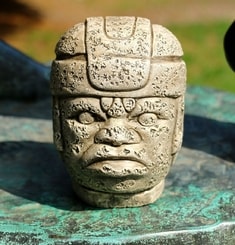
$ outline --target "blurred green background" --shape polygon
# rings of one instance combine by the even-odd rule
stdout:
[[[84,21],[85,17],[94,16],[120,15],[148,17],[154,23],[163,25],[169,29],[177,36],[181,43],[185,53],[184,58],[186,62],[188,71],[188,84],[197,85],[208,86],[227,91],[235,92],[235,78],[234,73],[229,67],[225,59],[223,48],[223,39],[226,31],[234,19],[235,7],[235,0],[229,0],[143,0],[50,0],[46,1],[36,0],[10,0],[1,2],[0,15],[0,38],[4,40],[21,51],[41,62],[48,62],[54,59],[54,47],[60,36],[69,28],[78,22]]]

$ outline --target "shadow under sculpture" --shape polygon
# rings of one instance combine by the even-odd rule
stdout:
[[[131,17],[92,17],[86,19],[85,23],[76,24],[61,37],[56,47],[56,58],[53,62],[51,74],[51,89],[54,103],[53,110],[54,142],[64,161],[72,180],[74,190],[81,199],[94,206],[101,207],[124,207],[141,206],[154,202],[161,194],[164,188],[164,182],[177,153],[181,147],[183,130],[184,98],[186,83],[186,67],[181,58],[183,53],[180,43],[170,31],[159,25],[152,25],[148,19]]]

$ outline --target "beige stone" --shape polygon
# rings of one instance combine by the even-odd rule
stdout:
[[[61,38],[56,47],[56,58],[53,62],[51,74],[51,89],[54,103],[53,108],[54,142],[62,156],[72,180],[75,191],[80,198],[92,205],[100,207],[124,207],[139,206],[154,202],[161,194],[164,188],[164,181],[181,146],[183,130],[184,96],[186,85],[186,67],[182,57],[183,53],[180,43],[170,31],[160,25],[152,25],[148,19],[131,17],[92,17],[68,30]]]

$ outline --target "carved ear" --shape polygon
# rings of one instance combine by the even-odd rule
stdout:
[[[172,145],[172,155],[176,154],[180,149],[182,145],[183,132],[183,128],[184,112],[184,96],[181,96],[175,100],[178,100],[176,104],[177,104],[176,120],[174,133]]]
[[[58,98],[54,97],[53,98],[53,132],[54,144],[55,144],[58,151],[62,151],[63,149],[63,143],[61,135],[61,123],[60,110]]]

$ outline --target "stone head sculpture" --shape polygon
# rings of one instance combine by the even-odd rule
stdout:
[[[154,202],[163,191],[165,178],[182,143],[182,135],[186,73],[185,63],[181,59],[183,53],[180,43],[172,33],[160,25],[152,25],[148,19],[129,17],[94,17],[76,25],[62,36],[56,47],[56,60],[52,63],[51,80],[51,88],[53,96],[53,110],[54,142],[64,161],[71,177],[75,192],[83,200],[92,205],[100,207],[118,207],[139,206]]]

